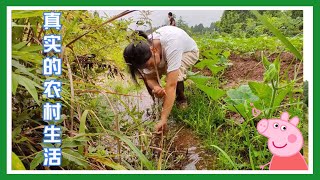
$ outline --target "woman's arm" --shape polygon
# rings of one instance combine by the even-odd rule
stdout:
[[[164,101],[162,110],[161,114],[161,118],[159,122],[156,126],[156,132],[163,131],[167,123],[167,120],[170,113],[172,109],[175,99],[176,93],[176,89],[178,77],[179,70],[175,70],[173,71],[168,73],[167,76],[167,80],[165,90],[166,94],[164,98]]]
[[[150,88],[153,90],[155,88],[153,87],[160,86],[158,82],[157,81],[157,77],[153,75],[146,75],[146,80],[147,84],[149,87]]]

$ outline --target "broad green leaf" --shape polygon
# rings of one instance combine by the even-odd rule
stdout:
[[[280,57],[278,56],[274,61],[273,63],[275,66],[277,73],[279,73],[280,69]]]
[[[281,103],[289,92],[290,92],[291,88],[287,88],[283,89],[280,89],[277,94],[274,101],[274,105],[272,106],[276,107],[280,106]]]
[[[212,59],[207,59],[203,60],[196,64],[194,67],[201,69],[203,69],[208,66],[215,64],[218,62],[218,59],[210,60]]]
[[[249,82],[248,84],[252,92],[262,100],[266,103],[265,104],[269,105],[271,100],[272,93],[272,89],[269,85],[259,82]]]
[[[193,81],[193,82],[197,84],[202,84],[204,85],[211,79],[213,78],[211,77],[199,75],[195,75],[193,76],[192,76],[187,77]]]
[[[15,170],[26,170],[23,164],[17,155],[13,152],[12,153],[12,169]]]
[[[295,55],[298,59],[302,60],[303,58],[303,57],[300,53],[292,44],[280,31],[276,28],[263,16],[256,10],[252,10],[251,12],[257,17],[257,19],[261,21],[275,36],[277,36],[280,41]]]
[[[13,10],[12,13],[12,19],[28,18],[33,17],[42,17],[43,15],[43,11],[35,10]]]
[[[265,69],[269,69],[268,68],[271,64],[272,63],[268,61],[270,60],[266,59],[268,58],[264,56],[262,51],[261,53],[262,61],[265,68]]]
[[[208,59],[217,59],[217,55],[220,53],[221,53],[222,50],[218,49],[211,49],[213,50],[208,50],[203,52],[202,55],[206,57]]]
[[[221,54],[226,58],[228,58],[230,55],[231,54],[230,51],[225,51]]]
[[[102,157],[95,156],[91,156],[89,157],[107,166],[113,168],[111,169],[120,170],[125,170],[127,169],[120,164],[113,162],[111,159]]]
[[[42,151],[38,153],[33,159],[30,164],[30,170],[34,170],[37,166],[43,162],[44,160],[43,152]]]
[[[221,71],[225,69],[225,68],[226,67],[222,66],[211,65],[207,67],[211,70],[212,74],[216,74]]]
[[[271,63],[273,64],[270,64],[267,70],[265,71],[264,76],[264,82],[269,82],[273,80],[276,80],[278,73],[277,69],[276,68],[275,64]]]
[[[224,56],[222,55],[220,56],[219,57],[219,62],[217,63],[225,65],[228,63],[228,59]]]
[[[243,117],[247,117],[247,112],[245,108],[244,104],[239,104],[235,105],[228,105],[226,106],[228,110],[232,111],[236,113],[238,113]]]
[[[223,96],[225,95],[225,91],[222,91],[224,90],[214,88],[199,84],[195,85],[201,90],[205,92],[212,100],[217,100]]]
[[[236,89],[230,89],[227,91],[228,99],[226,99],[227,102],[235,105],[247,103],[251,102],[255,102],[259,100],[259,97],[254,94],[253,93],[248,85],[242,85]]]
[[[78,165],[79,165],[85,168],[86,169],[90,168],[89,167],[89,165],[85,158],[80,154],[77,152],[73,150],[69,149],[63,149],[62,152],[62,156],[66,159],[77,164]]]
[[[217,64],[219,60],[218,58],[213,60],[209,59],[203,60],[196,64],[194,67],[201,69],[205,69],[203,68],[208,67],[212,73],[212,74],[216,74],[222,70],[226,68],[223,66],[219,66],[215,65]]]

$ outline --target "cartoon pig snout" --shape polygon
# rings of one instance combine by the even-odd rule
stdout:
[[[260,134],[264,135],[264,134],[268,128],[268,120],[264,119],[262,119],[257,125],[257,129]]]

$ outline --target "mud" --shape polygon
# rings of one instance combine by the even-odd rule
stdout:
[[[184,126],[180,123],[175,122],[171,122],[171,127],[173,132],[176,131],[177,133],[177,129],[181,129],[177,134],[174,140],[173,146],[176,150],[174,151],[185,152],[184,156],[186,157],[180,163],[175,165],[175,169],[188,170],[201,170],[214,169],[215,162],[216,160],[216,156],[210,152],[206,150],[201,139],[197,136],[193,130],[185,126]]]

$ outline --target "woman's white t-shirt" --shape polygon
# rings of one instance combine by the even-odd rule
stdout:
[[[198,51],[198,49],[197,45],[193,39],[183,30],[177,27],[173,26],[165,26],[158,29],[147,37],[151,40],[158,39],[159,39],[161,44],[164,60],[166,62],[167,66],[167,73],[179,69],[181,65],[182,57],[183,53],[190,51]],[[143,69],[144,73],[148,74],[152,72],[147,69]],[[163,66],[165,62],[160,62],[159,66]]]

